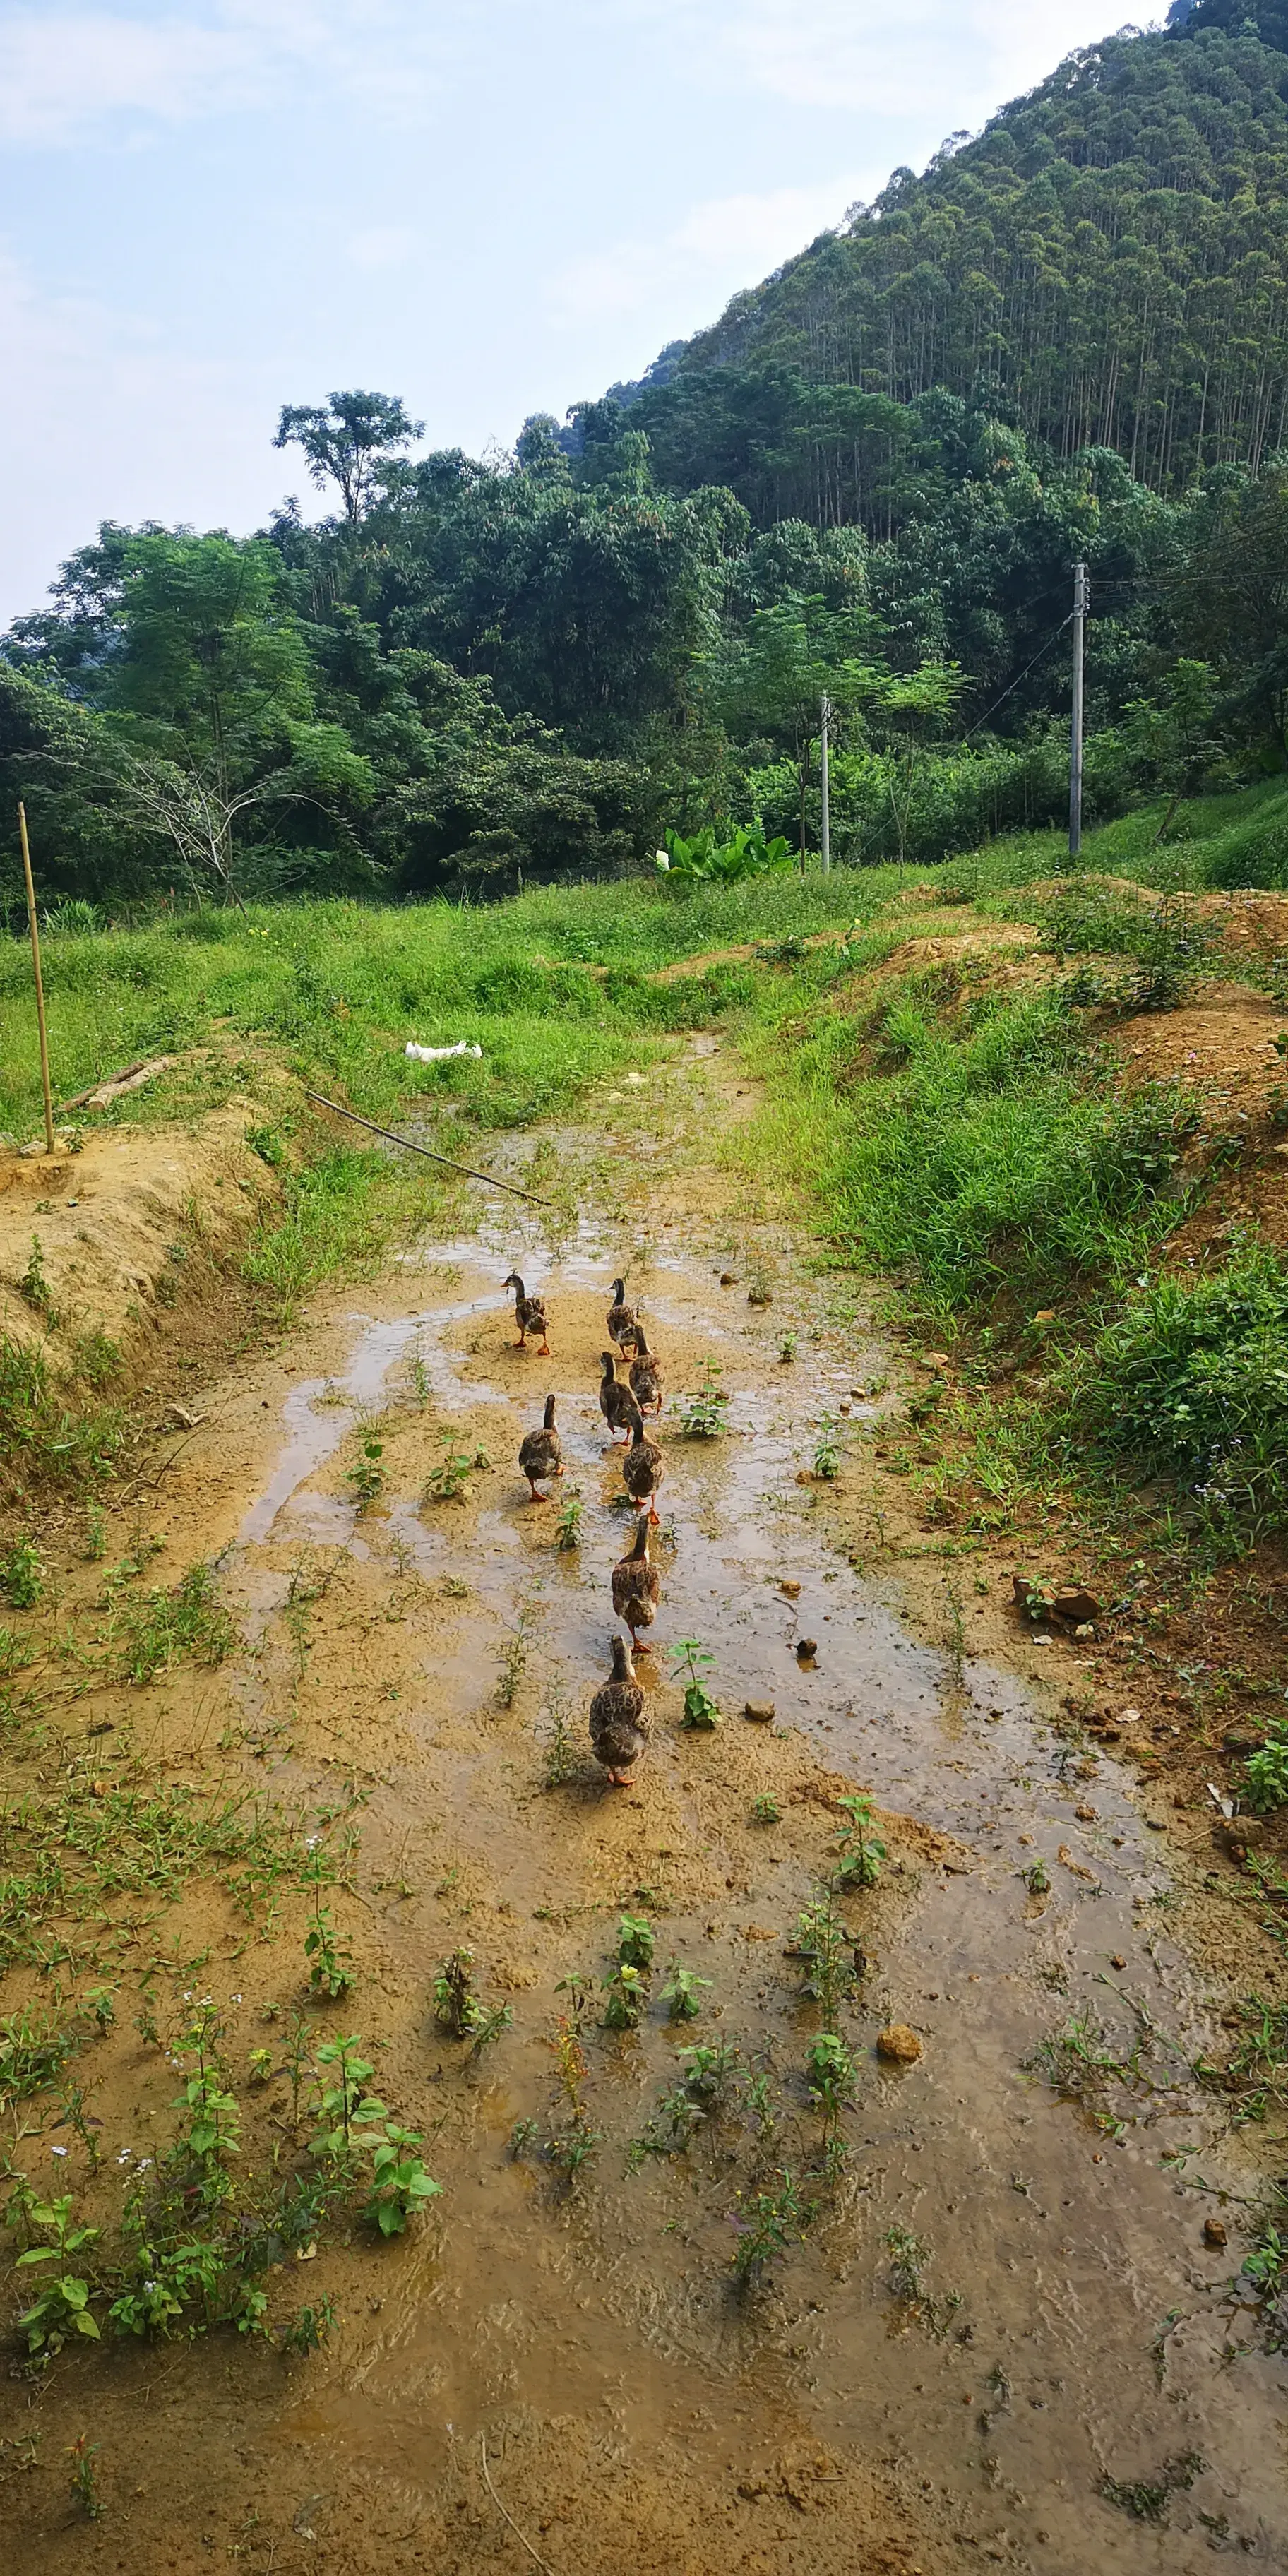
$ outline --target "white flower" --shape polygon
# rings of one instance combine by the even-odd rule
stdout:
[[[670,861],[669,856],[665,851],[659,850],[655,855],[656,867],[663,872],[670,872]]]

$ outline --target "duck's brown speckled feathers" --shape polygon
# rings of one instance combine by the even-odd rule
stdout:
[[[644,1693],[634,1674],[631,1651],[623,1638],[613,1640],[613,1677],[593,1695],[589,1715],[589,1728],[593,1752],[615,1785],[625,1785],[620,1776],[631,1768],[644,1748],[648,1735],[648,1723],[643,1711]]]
[[[601,1353],[603,1375],[599,1395],[600,1409],[614,1437],[621,1431],[629,1440],[638,1425],[642,1428],[642,1416],[637,1402],[628,1385],[617,1380],[615,1356],[611,1350]]]
[[[517,1273],[511,1273],[504,1284],[506,1288],[513,1288],[515,1292],[515,1315],[519,1330],[519,1347],[526,1347],[527,1335],[541,1333],[540,1355],[549,1356],[547,1310],[543,1300],[527,1293],[523,1282]]]
[[[622,1461],[623,1480],[627,1491],[637,1505],[647,1505],[651,1522],[655,1524],[658,1519],[654,1499],[665,1472],[661,1447],[644,1434],[642,1418],[637,1417],[633,1440]]]
[[[536,1492],[538,1484],[562,1473],[560,1436],[555,1426],[555,1398],[553,1393],[546,1398],[543,1428],[527,1433],[521,1444],[518,1461],[521,1472],[528,1478],[534,1502],[542,1502],[549,1498]]]
[[[642,1409],[660,1413],[662,1400],[662,1369],[659,1361],[648,1345],[644,1327],[637,1317],[635,1352],[629,1371],[629,1385]]]
[[[650,1518],[645,1512],[639,1519],[634,1547],[612,1570],[612,1596],[614,1612],[630,1628],[635,1651],[651,1651],[640,1643],[635,1631],[653,1624],[660,1592],[660,1577],[649,1556]]]
[[[610,1339],[621,1348],[634,1347],[637,1339],[637,1319],[634,1311],[625,1301],[625,1281],[620,1278],[613,1281],[613,1302],[607,1314],[607,1328]]]

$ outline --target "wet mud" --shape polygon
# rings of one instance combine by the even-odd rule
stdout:
[[[415,1247],[369,1298],[246,1373],[211,1409],[224,1485],[195,1441],[166,1494],[171,1524],[202,1514],[247,1648],[227,1676],[245,1756],[283,1794],[330,1776],[363,1796],[362,1845],[347,1921],[364,1973],[330,2025],[364,2030],[382,2049],[380,2082],[415,2116],[444,2197],[404,2244],[323,2255],[342,2320],[328,2348],[288,2373],[269,2355],[210,2347],[121,2355],[99,2407],[123,2500],[101,2532],[20,2529],[14,2482],[0,2489],[16,2565],[192,2566],[226,2555],[256,2567],[626,2570],[945,2570],[991,2563],[1079,2576],[1091,2569],[1197,2576],[1217,2553],[1288,2569],[1283,2426],[1286,2369],[1231,2286],[1256,2171],[1193,2063],[1216,2040],[1219,2002],[1180,1939],[1176,1885],[1147,1801],[1107,1755],[1078,1748],[1016,1675],[914,1633],[879,1550],[856,1553],[832,1482],[811,1472],[822,1420],[852,1425],[881,1411],[879,1348],[833,1322],[782,1231],[739,1217],[740,1276],[721,1286],[729,1203],[676,1166],[648,1209],[547,1235],[489,1211],[476,1235]],[[595,1394],[609,1280],[624,1266],[665,1369],[660,1607],[645,1676],[652,1740],[631,1786],[612,1791],[588,1757],[584,1712],[610,1657],[609,1572],[632,1530]],[[816,2017],[792,1954],[797,1914],[837,1855],[838,1797],[860,1787],[875,1797],[888,1853],[879,1884],[844,1900],[861,1976],[843,2017],[859,2066],[841,2170],[818,2180],[819,2127],[801,2073]],[[637,2032],[608,2032],[591,2002],[580,2025],[586,2119],[600,2143],[572,2181],[539,2147],[561,2126],[554,2039],[572,1979],[606,1976],[620,1907],[649,1913],[659,1936],[651,2004]],[[759,2121],[739,2091],[676,2156],[636,2155],[687,2044],[721,2040],[761,2084]],[[754,2198],[791,2174],[817,2213],[745,2297],[730,2270]],[[512,2022],[477,2058],[435,2027],[431,1981],[454,1944],[472,1948],[481,1997]],[[554,1392],[566,1474],[536,1508],[513,1461]],[[515,1260],[549,1302],[553,1357],[517,1350],[501,1280]],[[686,1730],[669,1645],[700,1639],[723,1724]],[[720,1438],[687,1438],[672,1408],[714,1360],[731,1401]],[[668,2024],[658,1996],[671,1957],[710,1980],[697,2024]],[[485,1457],[458,1499],[426,1500],[425,1477],[448,1449]],[[365,1509],[353,1497],[355,1441],[377,1423],[384,1489]],[[288,1972],[252,1953],[241,1970],[248,2020]],[[560,1552],[554,1525],[574,1485],[583,1508],[578,1547]],[[877,2052],[891,2023],[920,2040],[915,2063]],[[552,1744],[567,1722],[570,1775],[550,1786]],[[773,1286],[748,1305],[748,1242]],[[1221,2215],[1230,2246],[1205,2244],[1204,2218]]]

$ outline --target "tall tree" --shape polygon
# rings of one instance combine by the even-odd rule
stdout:
[[[303,449],[311,480],[322,490],[332,481],[339,487],[346,522],[352,529],[360,526],[379,490],[382,472],[423,435],[424,424],[410,419],[401,400],[374,391],[331,392],[327,407],[283,405],[273,444],[278,450],[295,443]]]

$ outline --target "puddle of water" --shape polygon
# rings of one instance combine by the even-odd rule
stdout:
[[[1226,2351],[1255,2337],[1222,2300],[1235,2258],[1202,2251],[1203,2202],[1179,2175],[1244,2189],[1188,2068],[1209,2032],[1196,1975],[1168,1928],[1169,1881],[1125,1777],[1101,1754],[1093,1780],[1064,1778],[1068,1757],[1015,1677],[973,1664],[954,1693],[941,1657],[909,1636],[882,1593],[828,1547],[825,1512],[795,1478],[848,1373],[825,1348],[775,1375],[769,1328],[752,1344],[696,1263],[658,1256],[673,1291],[646,1299],[650,1320],[726,1350],[732,1433],[711,1447],[668,1438],[661,1511],[676,1533],[656,1636],[698,1635],[712,1649],[726,1724],[718,1758],[737,1792],[741,1701],[772,1696],[779,1722],[804,1730],[828,1766],[963,1847],[950,1868],[928,1864],[870,1973],[853,2027],[868,2046],[885,2017],[913,2021],[926,2041],[922,2063],[897,2074],[866,2058],[852,2128],[855,2182],[847,2212],[793,2253],[769,2335],[731,2309],[683,2167],[625,2181],[601,2158],[592,2195],[553,2214],[545,2182],[498,2153],[499,2137],[550,2077],[541,2039],[553,1998],[517,1992],[503,2067],[459,2114],[477,2172],[440,2257],[427,2240],[406,2273],[396,2313],[346,2350],[343,2383],[311,2401],[314,2421],[352,2458],[408,2458],[408,2474],[436,2475],[458,2432],[513,2404],[550,2415],[613,2405],[626,2367],[637,2434],[682,2389],[730,2424],[741,2406],[797,2411],[829,2443],[885,2463],[916,2505],[965,2516],[992,2555],[1069,2576],[1092,2569],[1196,2571],[1226,2545],[1265,2567],[1288,2568],[1282,2477],[1283,2360]],[[541,1383],[555,1388],[567,1462],[588,1504],[577,1562],[532,1557],[519,1500],[483,1511],[465,1550],[446,1509],[424,1518],[408,1498],[364,1526],[373,1551],[391,1539],[426,1575],[467,1577],[473,1598],[454,1651],[438,1659],[413,1718],[426,1760],[397,1783],[400,1824],[432,1785],[522,1918],[545,1885],[539,1810],[498,1855],[483,1787],[496,1634],[533,1604],[543,1669],[566,1675],[578,1716],[607,1656],[609,1572],[630,1522],[589,1507],[610,1476],[589,1373],[556,1346]],[[319,1381],[288,1398],[283,1455],[239,1536],[243,1570],[283,1526],[336,1540],[349,1507],[302,1491],[413,1345],[439,1401],[464,1408],[510,1400],[448,1345],[455,1326],[506,1304],[479,1246],[434,1246],[424,1261],[463,1273],[442,1301],[358,1331],[340,1405],[318,1409]],[[752,1951],[747,1923],[801,1900],[767,1855],[762,1887],[733,1893],[722,1929],[667,1920],[680,1954],[718,1959],[724,2026],[772,2062],[800,2064],[800,2017],[775,1951]],[[1024,2067],[1073,2012],[1092,2015],[1124,2058],[1146,2040],[1145,2078],[1113,2136]],[[933,2332],[890,2297],[887,2236],[897,2226],[927,2241],[927,2290],[946,2307]],[[1104,2503],[1099,2481],[1148,2479],[1190,2457],[1161,2529]],[[667,2062],[664,2033],[599,2056],[642,2103]],[[555,1294],[605,1283],[589,1237],[533,1274]],[[420,1981],[433,1971],[433,1930],[392,1921],[400,1966]],[[1035,1899],[1020,1875],[1042,1860],[1052,1892]],[[819,1641],[813,1669],[796,1659],[802,1634]]]

